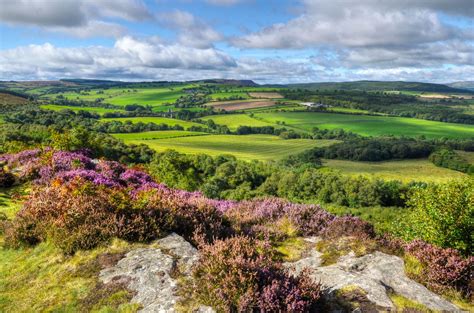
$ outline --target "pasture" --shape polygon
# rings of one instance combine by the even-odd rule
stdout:
[[[266,135],[247,135],[243,136],[233,135],[204,135],[202,136],[197,136],[179,137],[167,139],[148,140],[132,139],[125,139],[126,143],[140,144],[142,143],[159,152],[169,149],[174,149],[181,153],[194,154],[202,153],[214,156],[225,154],[230,154],[242,160],[276,160],[284,158],[291,154],[295,154],[314,147],[322,146],[326,146],[336,142],[332,140],[310,140],[306,139],[284,140],[276,136]]]
[[[63,110],[71,110],[75,112],[84,111],[86,111],[101,114],[113,112],[117,112],[124,111],[121,109],[117,109],[97,107],[87,107],[71,106],[57,105],[53,105],[49,104],[51,105],[41,105],[40,108],[48,110],[60,111]]]
[[[61,95],[66,98],[72,100],[77,100],[94,101],[97,99],[103,99],[102,102],[122,106],[130,104],[135,104],[156,106],[167,103],[173,103],[181,96],[186,94],[182,89],[187,88],[194,86],[192,85],[187,85],[173,86],[150,88],[120,88],[98,89],[94,89],[89,91],[73,92],[68,92],[48,95],[44,98],[54,98]]]
[[[179,125],[186,128],[193,126],[204,126],[198,123],[177,119],[161,117],[124,117],[122,118],[104,118],[99,121],[104,122],[108,122],[115,121],[126,122],[128,121],[132,123],[146,123],[165,124],[171,126]]]
[[[112,136],[126,141],[135,140],[143,140],[164,139],[182,137],[197,136],[208,135],[208,133],[198,132],[182,131],[178,131],[170,130],[168,131],[152,131],[136,133],[127,133],[113,134]]]
[[[448,123],[409,118],[398,117],[376,116],[312,112],[273,112],[271,113],[257,113],[255,116],[265,122],[275,124],[279,122],[284,124],[301,130],[310,131],[313,127],[317,127],[321,129],[342,129],[366,136],[375,136],[388,135],[416,137],[424,135],[428,138],[439,138],[443,137],[454,138],[474,138],[474,125]]]
[[[208,116],[201,118],[203,121],[212,120],[217,124],[222,125],[227,125],[230,130],[234,131],[240,126],[255,126],[259,127],[268,126],[278,126],[271,123],[261,121],[251,117],[246,114],[225,114],[221,115],[214,115]]]
[[[341,160],[323,160],[323,165],[335,169],[339,170],[344,174],[355,176],[361,175],[366,177],[383,179],[388,180],[398,180],[407,183],[412,181],[435,182],[446,182],[453,179],[466,177],[466,174],[452,170],[436,166],[426,159],[414,159],[410,160],[385,161],[381,162],[361,162]]]

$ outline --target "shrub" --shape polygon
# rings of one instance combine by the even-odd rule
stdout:
[[[211,306],[219,311],[232,312],[250,312],[254,311],[269,312],[306,312],[317,309],[317,305],[321,292],[320,286],[311,280],[306,271],[297,276],[291,276],[280,264],[273,261],[274,252],[267,242],[259,241],[246,237],[234,237],[226,240],[217,240],[211,245],[204,245],[201,250],[201,258],[193,273],[193,294],[198,301]]]
[[[426,188],[416,188],[408,202],[412,210],[411,214],[401,222],[400,229],[401,234],[406,240],[421,239],[425,241],[442,247],[459,249],[464,254],[469,255],[473,253],[474,225],[474,179],[469,178],[458,181],[454,181],[441,185],[430,185]]]
[[[13,222],[11,232],[9,232],[8,241],[10,245],[27,244],[32,244],[49,239],[57,246],[67,253],[72,253],[80,249],[90,249],[108,240],[117,233],[115,220],[114,207],[111,202],[111,192],[102,188],[95,188],[91,185],[75,180],[73,184],[57,185],[34,189]]]

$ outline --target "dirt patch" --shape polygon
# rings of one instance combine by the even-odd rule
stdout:
[[[213,108],[228,111],[232,111],[248,109],[264,107],[267,107],[275,105],[275,101],[265,100],[255,100],[251,101],[247,100],[248,101],[225,101],[209,103],[207,104],[213,107]]]
[[[280,94],[276,92],[249,92],[249,95],[254,98],[273,99],[280,99],[284,97]]]

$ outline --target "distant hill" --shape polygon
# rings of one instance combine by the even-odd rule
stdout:
[[[207,79],[203,80],[192,81],[190,82],[203,83],[210,83],[227,85],[236,86],[242,86],[246,87],[259,86],[258,84],[251,80],[244,80],[224,79]]]
[[[373,91],[405,91],[428,92],[455,93],[472,93],[472,90],[456,88],[441,84],[414,82],[392,81],[354,81],[352,82],[328,82],[314,83],[294,84],[286,85],[291,88],[296,88],[328,90],[350,90]]]
[[[13,107],[24,106],[30,104],[30,101],[25,97],[18,93],[13,92],[9,91],[1,91],[0,89],[0,108],[3,110],[7,110],[15,108]]]
[[[447,86],[455,88],[464,89],[472,91],[474,91],[474,81],[458,81],[460,82],[455,82],[448,84],[446,84]]]

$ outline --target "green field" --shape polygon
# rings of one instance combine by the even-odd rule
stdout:
[[[168,131],[152,131],[136,133],[127,133],[113,134],[114,137],[121,139],[125,141],[136,140],[143,140],[164,139],[182,137],[197,136],[208,135],[208,133],[201,132],[179,131],[175,131],[172,130]]]
[[[202,118],[203,122],[212,119],[216,124],[223,125],[228,125],[229,129],[234,131],[240,126],[255,126],[259,127],[266,126],[277,126],[274,124],[258,120],[253,118],[246,114],[225,114],[223,115],[213,115]]]
[[[59,95],[61,95],[70,100],[80,100],[93,101],[102,97],[103,102],[123,106],[130,104],[150,105],[154,106],[166,103],[173,103],[181,96],[186,94],[183,91],[184,88],[188,88],[194,85],[188,85],[152,88],[120,88],[100,89],[96,89],[88,91],[79,92],[68,92],[57,94],[51,94],[44,97],[47,98],[54,98]]]
[[[133,123],[138,123],[140,122],[145,123],[166,124],[170,126],[179,125],[185,128],[187,128],[193,126],[204,126],[201,124],[193,122],[177,119],[168,118],[162,117],[124,117],[122,118],[104,118],[99,121],[105,122],[116,121],[124,122],[129,121]]]
[[[407,183],[411,181],[438,182],[444,182],[458,178],[466,177],[466,174],[448,169],[436,166],[426,159],[415,159],[411,160],[390,161],[378,162],[361,162],[341,160],[323,160],[323,165],[332,168],[339,170],[343,173],[353,176],[361,175],[366,177],[379,178],[389,180],[399,180]]]
[[[265,122],[272,123],[283,122],[287,125],[302,130],[310,131],[313,127],[317,127],[321,129],[336,129],[341,128],[356,133],[367,136],[378,136],[382,135],[409,136],[414,137],[423,135],[429,138],[439,138],[443,137],[454,138],[474,138],[474,125],[447,123],[410,118],[359,115],[328,113],[308,112],[275,112],[271,113],[259,113],[254,115]]]
[[[292,154],[298,153],[313,147],[330,145],[337,141],[329,140],[310,140],[306,139],[284,140],[276,136],[266,135],[248,135],[244,136],[232,135],[208,135],[202,136],[181,137],[169,139],[147,140],[125,139],[125,143],[146,144],[157,151],[163,151],[169,149],[173,149],[183,153],[195,154],[202,153],[214,156],[225,154],[231,154],[240,159],[247,160],[277,160]]]
[[[53,105],[41,105],[40,107],[43,109],[58,111],[63,110],[71,110],[76,112],[81,111],[86,111],[101,114],[109,112],[118,112],[123,111],[122,109],[100,108],[102,107],[81,107],[73,106]]]

